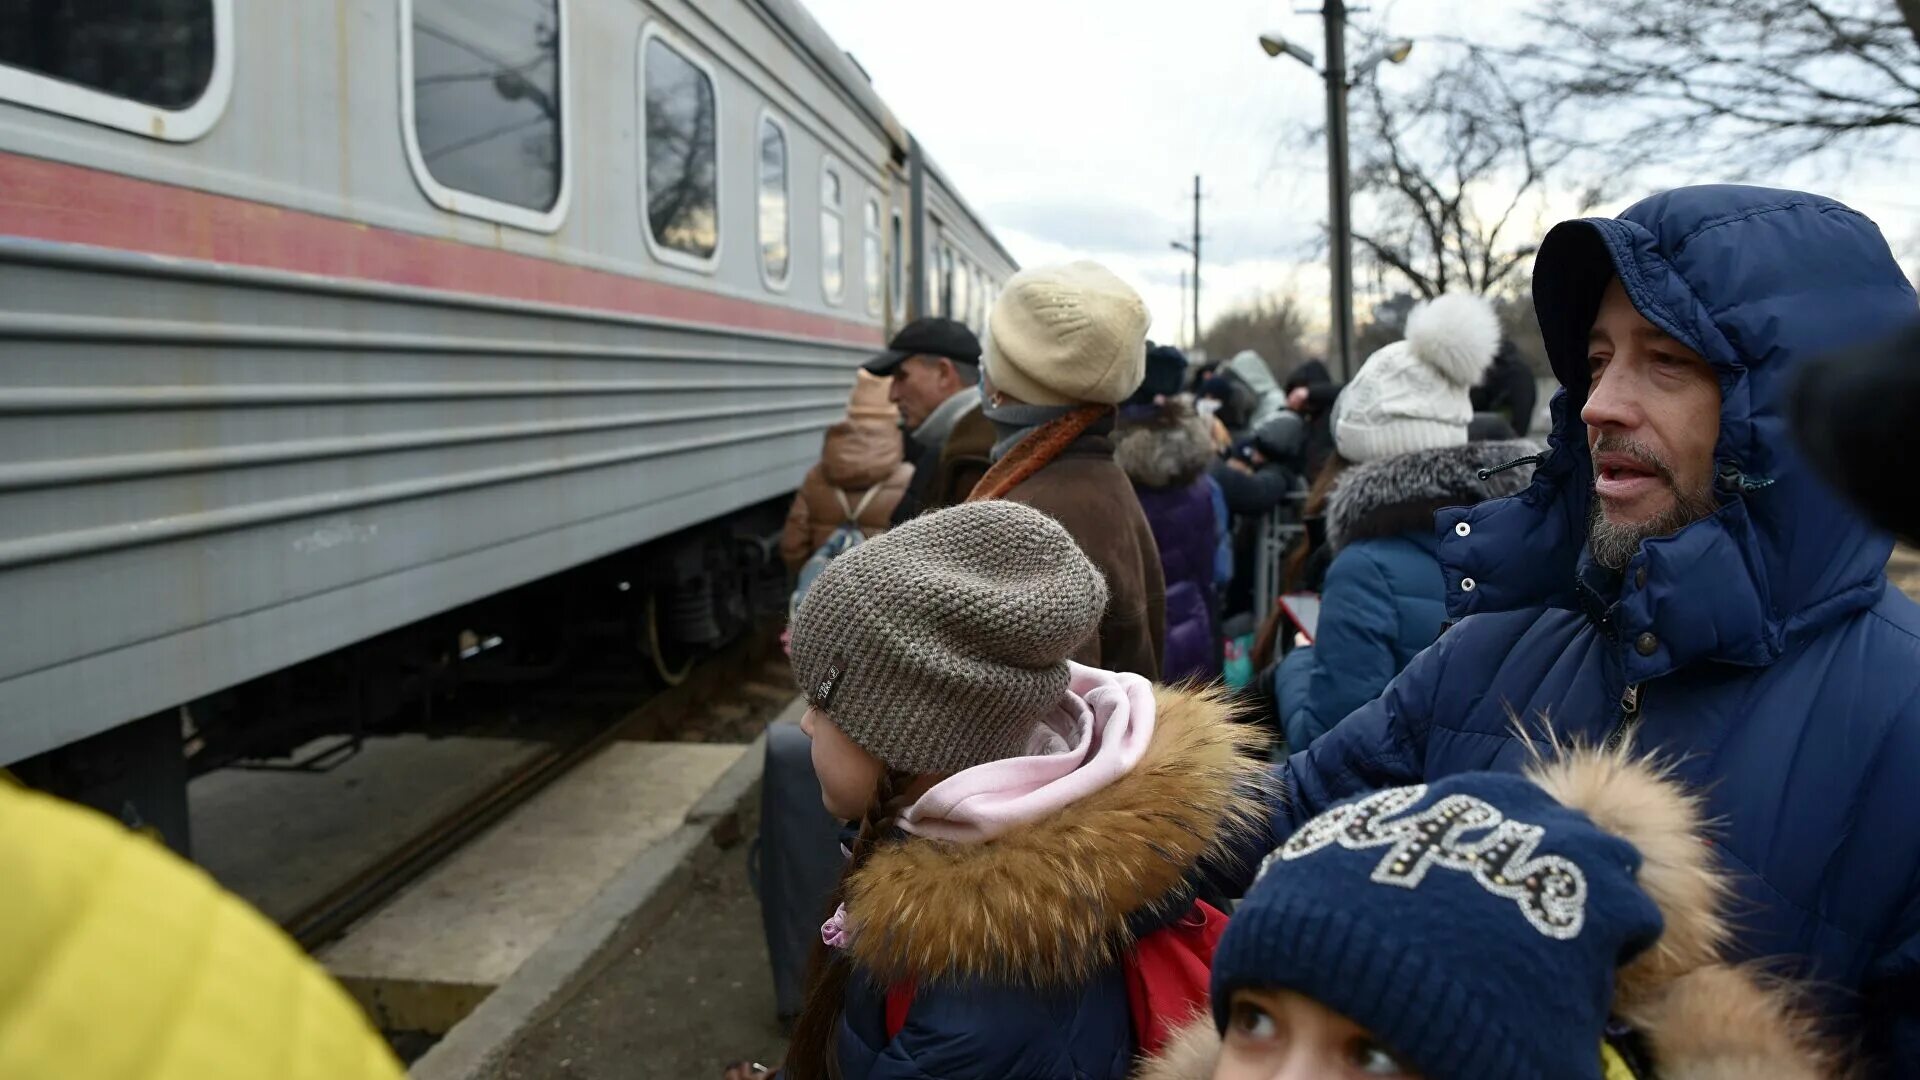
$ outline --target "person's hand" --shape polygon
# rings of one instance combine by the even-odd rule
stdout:
[[[1211,424],[1212,436],[1217,449],[1223,452],[1231,447],[1232,437],[1230,431],[1220,419],[1214,418]]]
[[[1311,642],[1303,632],[1296,632],[1294,635],[1293,643],[1296,648],[1311,645]]]
[[[1239,457],[1233,457],[1228,460],[1228,467],[1245,474],[1251,475],[1255,472],[1253,466],[1244,459]]]
[[[1309,397],[1309,389],[1305,386],[1299,386],[1290,391],[1287,396],[1286,404],[1289,409],[1298,412],[1305,412]]]
[[[723,1074],[722,1080],[761,1080],[771,1074],[771,1069],[757,1062],[738,1061],[728,1066]]]

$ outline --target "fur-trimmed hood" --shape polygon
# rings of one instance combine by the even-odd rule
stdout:
[[[1146,415],[1135,417],[1123,412],[1122,420],[1113,437],[1116,461],[1134,483],[1144,487],[1158,489],[1186,487],[1205,472],[1216,456],[1208,423],[1184,400],[1168,399]]]
[[[961,844],[908,836],[880,846],[846,882],[846,918],[854,933],[848,952],[857,965],[883,985],[910,975],[919,982],[978,977],[1041,986],[1075,983],[1116,958],[1132,940],[1131,926],[1163,905],[1185,904],[1191,872],[1249,830],[1265,828],[1265,770],[1256,754],[1261,738],[1256,728],[1236,722],[1223,693],[1163,688],[1155,689],[1155,731],[1145,755],[1129,774],[1048,819],[1026,825],[984,843]]]
[[[1618,971],[1612,1012],[1642,1034],[1659,1080],[1732,1080],[1756,1076],[1775,1080],[1838,1080],[1847,1070],[1798,1006],[1794,990],[1751,969],[1722,961],[1730,930],[1723,914],[1731,889],[1712,853],[1700,798],[1683,789],[1670,770],[1624,745],[1616,750],[1573,748],[1533,763],[1526,775],[1562,805],[1581,811],[1597,826],[1632,843],[1643,857],[1637,882],[1660,909],[1666,928],[1656,943]],[[1135,1080],[1205,1080],[1212,1075],[1222,1043],[1211,1016],[1201,1016],[1181,1030],[1157,1058],[1142,1064]]]
[[[1524,440],[1469,443],[1407,453],[1351,468],[1341,475],[1327,501],[1327,534],[1330,545],[1336,550],[1353,541],[1411,532],[1432,533],[1435,512],[1447,506],[1472,506],[1484,500],[1515,494],[1527,487],[1533,471],[1529,465],[1507,470],[1482,481],[1476,471],[1540,452],[1540,445]]]

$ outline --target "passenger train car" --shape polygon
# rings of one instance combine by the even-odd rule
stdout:
[[[317,660],[372,641],[469,654],[494,639],[421,642],[398,632],[457,611],[583,566],[636,617],[638,649],[669,680],[739,602],[741,538],[764,534],[842,408],[852,368],[908,316],[947,312],[978,327],[1015,263],[871,88],[864,73],[793,0],[119,0],[78,5],[29,0],[0,12],[0,765],[60,776],[106,807],[175,801],[182,736],[238,746],[279,713],[220,705],[278,699],[294,715],[311,685],[285,682],[289,670],[358,679]]]

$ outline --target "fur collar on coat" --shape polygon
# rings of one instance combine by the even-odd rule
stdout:
[[[1124,418],[1114,436],[1115,460],[1135,484],[1150,489],[1185,488],[1199,478],[1216,458],[1208,422],[1183,400],[1169,399],[1144,419]]]
[[[884,985],[910,975],[920,981],[977,978],[1042,986],[1078,983],[1118,957],[1131,942],[1130,920],[1158,905],[1185,902],[1189,875],[1204,860],[1220,855],[1234,838],[1265,827],[1266,794],[1257,728],[1234,721],[1231,707],[1221,693],[1155,687],[1155,731],[1145,755],[1129,774],[1057,814],[982,843],[961,844],[908,836],[878,848],[847,882],[846,912],[855,934],[848,950],[856,964]]]
[[[1563,805],[1583,811],[1597,826],[1631,842],[1644,857],[1638,882],[1661,910],[1666,926],[1660,940],[1617,973],[1612,1011],[1644,1037],[1659,1080],[1729,1080],[1755,1076],[1774,1080],[1833,1080],[1846,1074],[1837,1055],[1797,1006],[1793,990],[1752,970],[1720,960],[1730,934],[1724,913],[1731,889],[1707,842],[1700,799],[1687,793],[1667,771],[1625,746],[1615,751],[1572,749],[1556,759],[1535,761],[1527,775]],[[1156,1059],[1143,1064],[1135,1080],[1205,1080],[1212,1075],[1222,1044],[1210,1015],[1184,1028]]]
[[[1408,453],[1353,467],[1341,475],[1327,502],[1327,536],[1335,551],[1353,541],[1415,532],[1432,533],[1435,512],[1447,506],[1473,506],[1487,499],[1516,494],[1529,484],[1533,469],[1525,465],[1499,473],[1482,482],[1476,470],[1503,464],[1516,458],[1539,453],[1541,446],[1524,440],[1477,442]]]

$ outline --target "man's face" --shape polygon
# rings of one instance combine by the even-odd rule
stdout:
[[[1589,538],[1595,560],[1611,569],[1621,570],[1647,538],[1667,535],[1713,512],[1713,451],[1718,438],[1720,387],[1712,368],[1696,353],[1652,325],[1632,305],[1617,277],[1607,288],[1588,338],[1590,385],[1582,413],[1595,472]]]
[[[906,427],[910,430],[918,428],[937,407],[963,387],[951,360],[939,357],[912,356],[901,363],[892,377],[889,398],[900,410]]]

